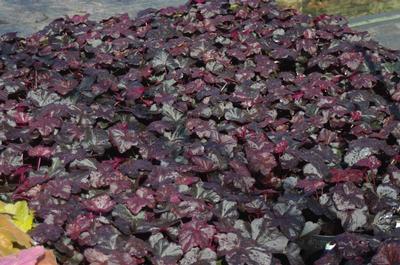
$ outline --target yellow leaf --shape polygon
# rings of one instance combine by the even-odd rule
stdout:
[[[9,255],[14,254],[15,250],[16,251],[13,247],[13,243],[6,235],[1,232],[0,233],[0,257],[6,256]]]
[[[14,253],[18,251],[18,248],[14,248],[15,244],[16,244],[24,248],[28,248],[31,247],[31,240],[30,236],[25,233],[18,228],[13,222],[10,216],[4,214],[0,214],[0,256],[6,256]]]
[[[30,210],[26,201],[19,201],[15,204],[16,208],[16,212],[13,218],[15,223],[22,231],[26,232],[30,230],[32,228],[33,224],[33,218],[34,220],[33,212]]]
[[[19,201],[14,204],[10,203],[6,204],[7,203],[0,202],[0,213],[4,213],[7,214],[12,215],[14,224],[24,232],[28,231],[32,228],[33,224],[33,218],[34,220],[33,212],[30,210],[26,201]]]
[[[31,241],[32,241],[29,235],[28,235],[22,231],[12,222],[10,217],[9,216],[0,214],[0,231],[6,231],[12,235],[13,237],[14,242],[18,243],[20,245],[25,247],[26,248],[31,247]]]

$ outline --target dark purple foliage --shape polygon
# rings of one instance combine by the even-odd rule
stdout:
[[[400,262],[400,252],[399,254],[400,242],[398,241],[388,241],[390,242],[385,242],[380,246],[378,251],[376,255],[372,258],[372,264],[375,265],[390,265],[399,264]]]
[[[3,200],[26,199],[35,211],[37,225],[31,233],[34,240],[55,250],[60,264],[113,264],[117,265],[156,264],[300,265],[307,264],[399,264],[399,245],[400,139],[400,53],[381,46],[363,33],[352,30],[341,17],[324,15],[313,18],[291,9],[281,10],[270,0],[226,1],[222,0],[193,0],[180,7],[144,10],[135,20],[124,14],[98,22],[89,20],[89,15],[60,18],[26,39],[11,33],[0,36],[0,190]]]
[[[181,244],[183,252],[186,252],[192,248],[197,246],[203,249],[207,247],[211,247],[211,243],[216,230],[213,225],[209,225],[205,222],[194,219],[190,222],[182,225],[179,234],[179,243]]]
[[[101,213],[106,213],[112,210],[115,205],[115,202],[111,199],[109,195],[105,194],[98,196],[83,201],[83,204],[89,211]]]

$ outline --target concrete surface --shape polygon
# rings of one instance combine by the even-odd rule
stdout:
[[[362,31],[368,31],[371,36],[375,39],[379,41],[383,46],[394,49],[400,50],[400,11],[392,12],[366,16],[350,19],[350,25],[355,28]]]
[[[167,6],[185,4],[187,0],[91,0],[0,0],[0,35],[6,32],[15,31],[21,35],[25,36],[39,30],[54,19],[66,15],[90,13],[90,18],[96,20],[100,20],[116,14],[127,13],[133,18],[138,11],[148,8],[159,8]],[[390,13],[356,18],[349,21],[356,28],[363,31],[368,31],[372,37],[380,42],[384,46],[394,49],[400,49],[400,12]]]
[[[18,31],[22,37],[39,30],[56,18],[66,15],[83,14],[90,13],[90,19],[95,20],[99,20],[107,18],[116,14],[127,13],[132,17],[136,16],[137,12],[149,8],[155,8],[157,9],[168,6],[178,6],[187,2],[186,0],[98,0],[0,0],[0,34],[12,31]]]

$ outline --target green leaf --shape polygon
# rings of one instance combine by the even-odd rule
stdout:
[[[183,252],[180,246],[175,243],[171,242],[170,242],[166,239],[164,237],[161,233],[157,233],[157,234],[152,235],[149,239],[150,244],[153,249],[153,252],[156,257],[164,259],[170,261],[171,263],[176,261],[179,260],[183,253]]]
[[[31,100],[36,105],[40,107],[43,107],[53,103],[59,102],[61,98],[55,93],[50,92],[47,90],[42,89],[38,89],[36,90],[30,90],[28,93],[27,98]]]
[[[0,213],[7,214],[11,215],[12,217],[13,223],[20,229],[24,232],[26,232],[30,230],[33,226],[33,218],[34,220],[33,212],[30,210],[26,201],[19,201],[14,204],[11,203],[7,204],[0,202]]]
[[[165,117],[167,120],[176,122],[180,120],[183,116],[183,114],[175,109],[175,108],[168,104],[164,104],[162,107],[162,113]]]
[[[198,199],[201,199],[209,202],[216,203],[220,202],[221,198],[217,193],[211,190],[207,190],[203,187],[203,183],[197,183],[193,188],[192,192],[194,197]]]
[[[108,136],[106,132],[100,129],[94,128],[96,129],[86,128],[85,133],[85,137],[81,144],[83,148],[87,149],[85,150],[90,150],[94,152],[99,155],[103,155],[105,150],[106,149],[110,147],[111,147],[111,143],[109,141]]]
[[[176,69],[177,65],[178,66],[176,62],[175,62],[170,54],[164,50],[159,51],[154,57],[152,61],[153,68],[154,68],[156,72],[160,72],[167,68],[171,70]]]

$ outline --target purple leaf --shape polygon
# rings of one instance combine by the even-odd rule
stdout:
[[[128,125],[125,123],[121,123],[119,124],[114,126],[109,130],[111,143],[118,148],[119,153],[123,153],[127,151],[133,146],[137,145],[138,143],[137,134],[135,131],[131,130],[128,129]]]
[[[32,157],[40,157],[49,158],[53,153],[53,149],[49,148],[50,147],[40,146],[36,146],[34,147],[29,149],[28,151],[28,155]]]
[[[330,170],[331,178],[328,180],[333,183],[345,182],[349,182],[358,183],[362,182],[364,178],[364,174],[361,170],[346,168],[348,169],[338,169],[334,168]]]
[[[361,64],[364,60],[364,59],[361,53],[350,52],[346,52],[339,56],[340,63],[346,66],[352,70],[356,70]]]
[[[380,246],[380,247],[377,253],[372,259],[372,264],[375,265],[394,265],[399,263],[400,261],[400,254],[398,250],[399,250],[400,244],[398,241],[389,241],[384,243]]]
[[[48,242],[56,242],[61,236],[64,232],[64,231],[60,226],[51,224],[41,223],[33,229],[30,233],[30,234],[35,241],[40,243],[42,244]]]
[[[253,264],[268,265],[272,264],[272,255],[265,248],[253,245],[251,241],[247,242],[241,239],[237,234],[233,233],[226,233],[221,234],[217,234],[216,237],[218,244],[218,251],[219,255],[224,255],[226,260],[229,265],[238,264],[238,265]]]
[[[142,209],[143,208],[147,206],[148,207],[153,208],[154,206],[155,201],[154,194],[150,189],[144,188],[139,188],[141,189],[137,190],[134,196],[129,198],[125,201],[125,203],[129,210],[134,214],[138,214]]]
[[[106,213],[111,211],[115,205],[115,203],[108,194],[103,194],[84,201],[83,200],[83,204],[88,210],[99,213]]]
[[[382,258],[385,246],[398,241],[388,241],[388,237],[399,237],[399,230],[396,226],[400,180],[399,170],[400,160],[399,51],[387,49],[361,32],[351,29],[344,18],[334,15],[309,16],[294,9],[283,9],[273,1],[253,0],[240,1],[194,0],[184,5],[157,10],[152,8],[139,12],[135,18],[123,13],[100,21],[89,20],[88,14],[56,19],[39,31],[25,38],[11,32],[0,37],[0,192],[3,200],[27,200],[36,217],[32,237],[55,251],[60,263],[99,264],[230,264],[370,264]],[[332,237],[335,248],[324,251],[325,243],[318,240]],[[312,235],[306,235],[310,224],[318,224]],[[318,244],[309,245],[316,237]]]
[[[71,239],[76,240],[82,232],[88,231],[93,224],[95,219],[95,217],[93,213],[88,213],[90,214],[82,214],[78,215],[75,219],[66,226],[66,233]]]
[[[350,82],[353,87],[357,89],[368,88],[366,89],[374,87],[375,84],[377,80],[373,75],[369,74],[355,74],[350,78]]]
[[[213,225],[209,225],[203,221],[197,220],[192,220],[191,222],[183,224],[180,231],[179,236],[179,243],[181,244],[183,252],[187,253],[186,252],[194,247],[198,246],[202,249],[206,248],[211,246],[212,239],[214,234],[217,232]]]

